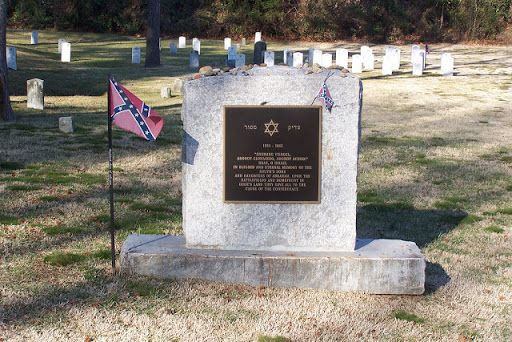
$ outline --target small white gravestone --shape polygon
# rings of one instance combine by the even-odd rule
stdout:
[[[192,43],[193,49],[193,50],[197,51],[200,56],[200,48],[201,44],[199,39],[198,38],[194,38]]]
[[[224,38],[224,49],[227,50],[228,50],[231,45],[231,38]]]
[[[316,64],[321,65],[322,61],[323,50],[315,49],[313,52],[313,60],[309,62],[311,63],[309,64]]]
[[[68,42],[64,39],[59,39],[58,42],[58,52],[61,53],[62,51],[62,44],[66,42]]]
[[[246,55],[244,54],[237,54],[236,56],[235,63],[235,67],[241,67],[246,64]]]
[[[417,54],[412,61],[413,70],[412,71],[413,76],[421,76],[423,72],[423,59],[421,54]]]
[[[295,52],[294,54],[293,52],[293,67],[297,67],[298,68],[302,67],[303,63],[303,53],[299,52]]]
[[[17,70],[17,51],[15,47],[7,47],[6,51],[7,53],[7,67],[10,69]]]
[[[400,68],[400,64],[401,54],[400,49],[395,48],[392,53],[393,58],[392,69],[394,71],[398,71]]]
[[[61,61],[64,62],[70,62],[71,60],[71,44],[67,42],[63,42],[62,44],[61,51]]]
[[[241,44],[242,46],[246,46],[247,45],[246,40],[246,38],[242,38],[241,40]]]
[[[454,66],[454,60],[450,53],[443,53],[441,56],[441,71],[442,75],[447,76],[453,76]]]
[[[179,39],[178,44],[178,48],[186,48],[186,37],[182,36],[180,36]]]
[[[236,46],[237,51],[241,50],[241,45],[242,44],[238,43],[234,46]]]
[[[31,44],[36,45],[38,44],[38,31],[32,31],[31,34]]]
[[[362,47],[361,45],[360,52],[361,56],[363,57],[370,53],[372,53],[371,48],[369,46],[363,45]]]
[[[332,59],[333,61],[332,54],[330,53],[323,53],[322,56],[321,66],[325,67],[323,68],[328,68],[332,66]]]
[[[392,75],[393,67],[392,69],[393,63],[393,54],[391,53],[383,56],[382,69],[382,75]]]
[[[340,48],[338,49],[336,49],[336,65],[344,68],[348,68],[348,49]]]
[[[272,51],[265,51],[264,54],[264,63],[268,66],[274,66],[275,64],[275,53]]]
[[[255,43],[262,40],[262,37],[261,32],[255,32],[255,41],[254,41]]]
[[[395,48],[392,46],[387,46],[385,50],[385,55],[391,55],[393,52]]]
[[[140,59],[141,51],[140,47],[132,47],[132,64],[140,64]]]
[[[290,51],[293,59],[293,50],[290,48],[284,48],[283,51],[283,62],[286,64],[290,65],[288,58],[288,53],[289,55]]]
[[[190,65],[189,63],[190,68],[198,68],[199,66],[199,55],[197,51],[193,50],[191,51],[190,52]]]
[[[370,53],[365,56],[363,62],[365,71],[366,70],[374,70],[374,63],[375,59],[373,53]]]
[[[27,80],[27,108],[41,109],[42,111],[44,108],[44,80],[36,78]]]
[[[162,87],[161,90],[161,97],[164,98],[170,98],[172,97],[171,92],[171,88],[169,87]]]
[[[170,56],[177,56],[177,44],[175,42],[171,42],[173,43],[170,43]]]
[[[314,52],[316,49],[314,48],[309,48],[308,53],[308,63],[314,64],[313,63],[314,56]]]
[[[360,54],[356,54],[352,56],[352,73],[362,73],[363,71],[363,62],[362,57]]]
[[[70,117],[60,117],[59,120],[59,130],[65,133],[73,133],[74,131],[74,119],[71,115]]]
[[[228,50],[227,60],[236,60],[237,52],[236,46],[235,48],[234,46],[229,46],[227,50]]]
[[[293,50],[289,49],[291,50],[287,50],[285,56],[286,64],[289,66],[293,66],[293,54],[294,54]]]

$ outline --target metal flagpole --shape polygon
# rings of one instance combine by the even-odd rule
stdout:
[[[111,77],[109,74],[107,92],[108,96],[108,108],[107,112],[108,120],[108,134],[109,156],[109,174],[110,196],[110,224],[111,244],[111,248],[112,268],[115,274],[115,239],[114,216],[114,199],[113,176],[113,168],[112,145],[112,131],[111,108],[111,91],[110,81]]]

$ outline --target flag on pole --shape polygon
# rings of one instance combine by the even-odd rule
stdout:
[[[110,105],[109,112],[112,123],[118,127],[134,133],[150,141],[155,141],[163,126],[163,119],[141,100],[118,83],[111,76],[109,89],[110,95]]]
[[[430,54],[431,51],[428,45],[429,44],[425,44],[426,46],[426,50],[427,54]]]
[[[334,104],[334,102],[331,96],[327,87],[326,83],[324,83],[317,96],[316,96],[325,108],[330,112]]]

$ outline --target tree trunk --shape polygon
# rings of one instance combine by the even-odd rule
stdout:
[[[11,107],[9,96],[8,83],[8,74],[6,52],[6,32],[7,16],[8,0],[0,0],[0,119],[7,121],[15,119],[14,113]]]
[[[148,0],[147,20],[146,33],[146,50],[145,67],[155,67],[160,65],[160,50],[159,46],[160,32],[160,0]]]

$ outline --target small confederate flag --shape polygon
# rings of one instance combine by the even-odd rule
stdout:
[[[322,87],[317,96],[316,96],[325,108],[330,112],[334,104],[334,101],[333,101],[326,84],[325,82],[322,86]]]
[[[111,76],[110,80],[109,95],[111,100],[109,109],[112,123],[118,127],[134,133],[150,141],[155,141],[163,126],[163,119],[142,101],[118,83]]]

